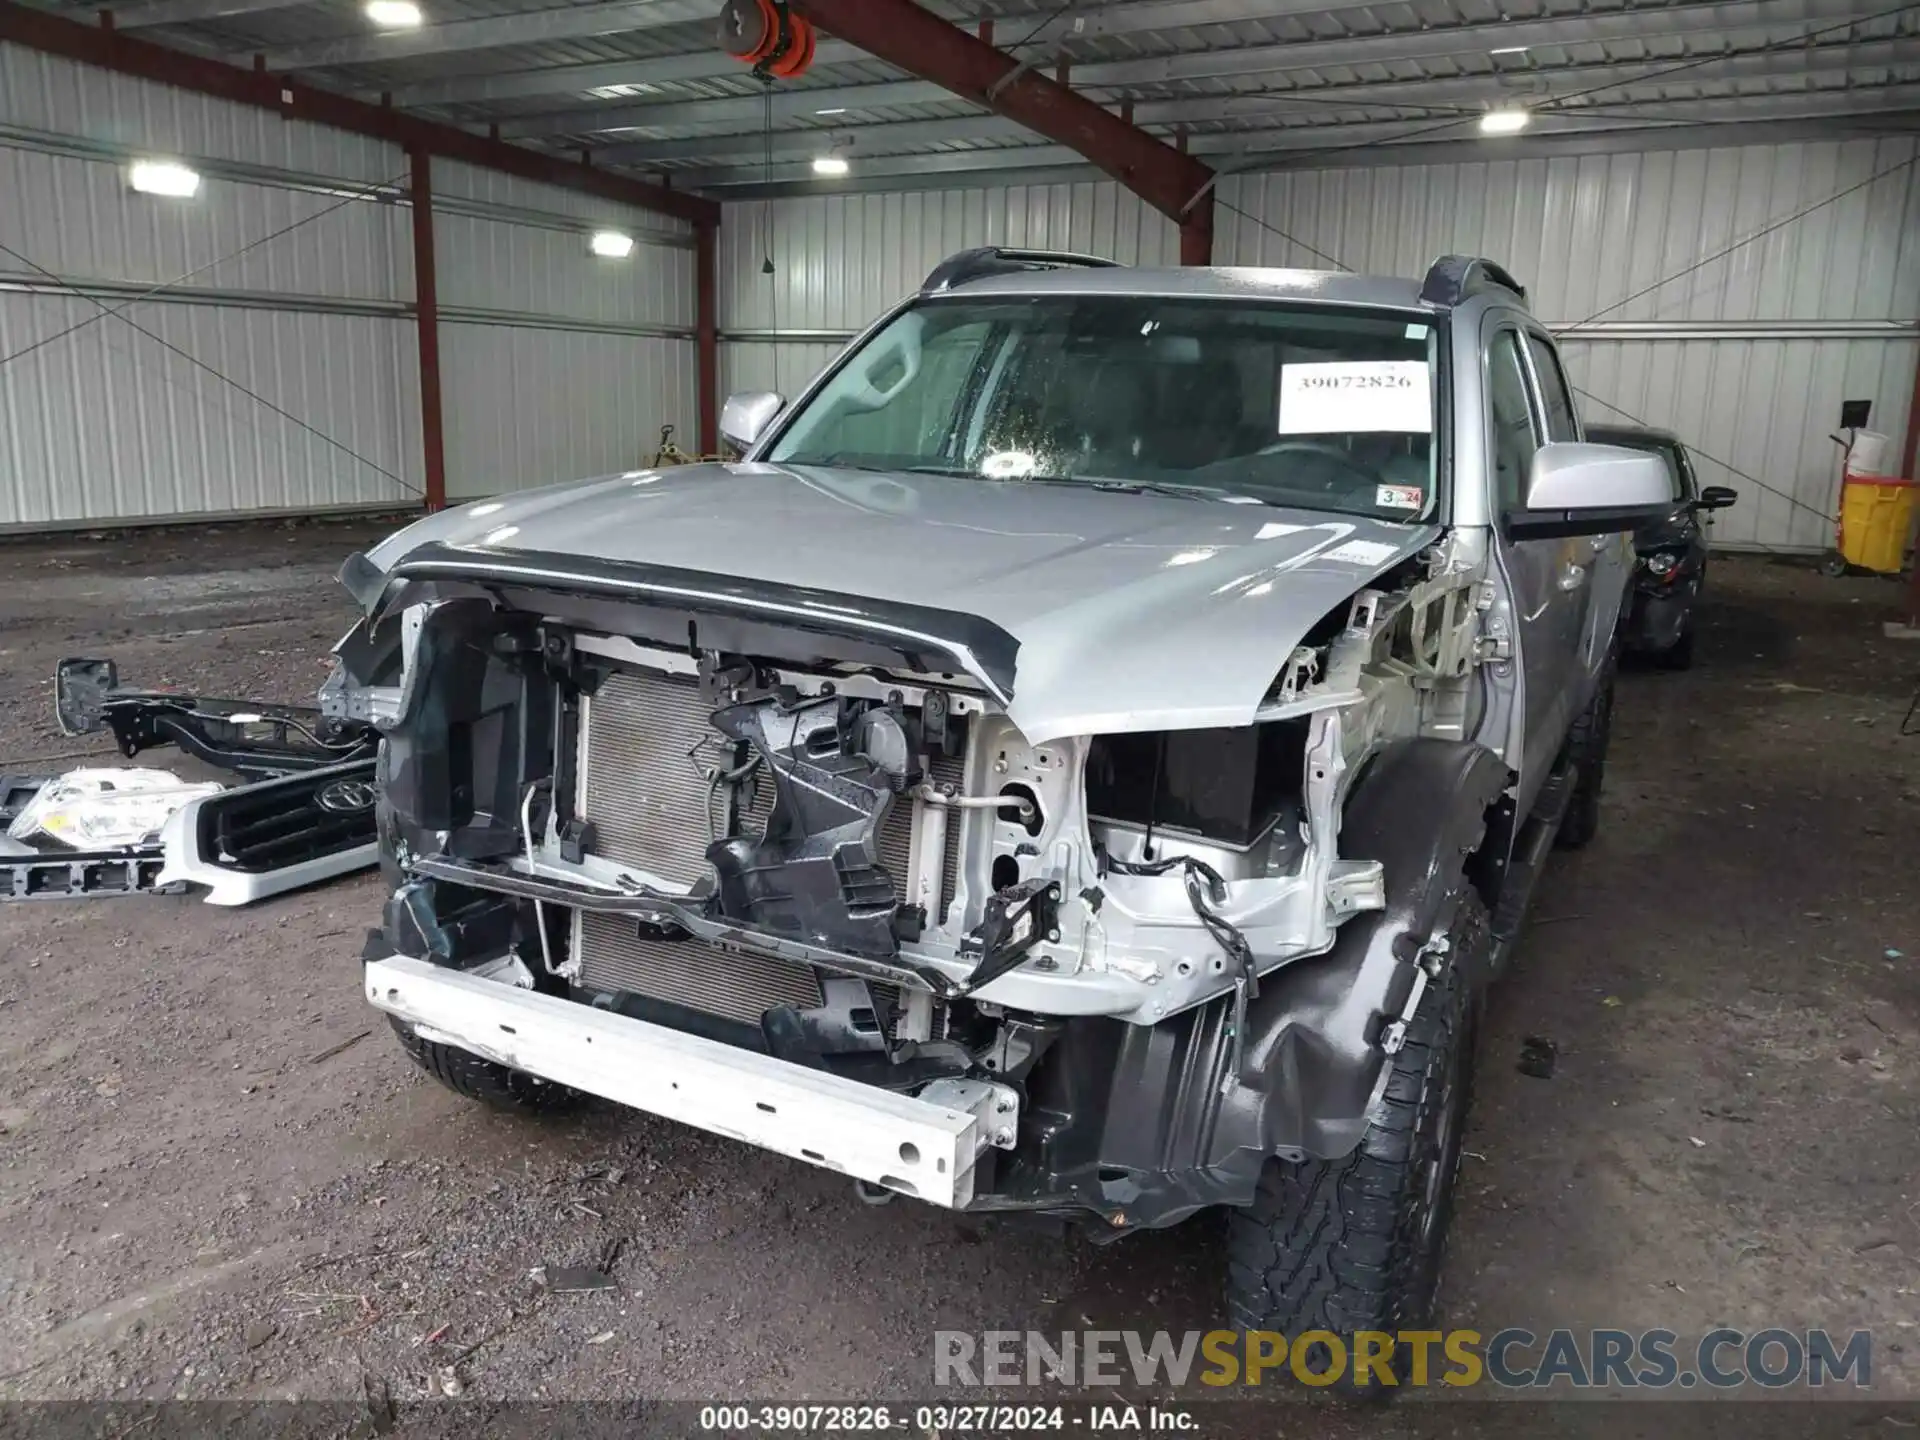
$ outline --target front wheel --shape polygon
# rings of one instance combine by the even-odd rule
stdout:
[[[408,1023],[389,1015],[389,1021],[408,1055],[420,1068],[453,1092],[500,1110],[528,1114],[559,1114],[576,1108],[585,1098],[579,1091],[494,1062],[460,1048],[422,1038]]]
[[[1470,1094],[1473,1053],[1479,1005],[1474,980],[1485,972],[1491,942],[1487,911],[1478,894],[1468,889],[1459,902],[1443,967],[1424,993],[1359,1146],[1338,1160],[1270,1161],[1252,1203],[1229,1217],[1227,1302],[1232,1322],[1244,1329],[1276,1330],[1292,1338],[1311,1330],[1326,1330],[1350,1342],[1355,1332],[1426,1329],[1434,1310]],[[1396,1372],[1410,1358],[1396,1347]]]

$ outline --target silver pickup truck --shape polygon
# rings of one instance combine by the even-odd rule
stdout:
[[[1227,1312],[1249,1328],[1405,1329],[1431,1312],[1463,1127],[1479,996],[1503,964],[1547,849],[1595,833],[1631,528],[1670,502],[1656,457],[1586,443],[1553,343],[1500,266],[1447,256],[1419,280],[1268,270],[1125,268],[1078,255],[982,249],[950,258],[789,404],[776,395],[735,396],[722,423],[738,462],[633,472],[510,495],[421,520],[342,570],[366,617],[342,643],[322,709],[380,729],[378,833],[392,893],[364,959],[364,990],[423,1068],[475,1099],[544,1110],[593,1094],[847,1175],[870,1199],[902,1195],[958,1210],[1067,1216],[1107,1240],[1228,1208]]]

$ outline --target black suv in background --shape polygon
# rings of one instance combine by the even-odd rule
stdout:
[[[1627,648],[1653,656],[1660,665],[1675,669],[1690,668],[1694,653],[1694,602],[1704,585],[1708,560],[1707,533],[1699,512],[1728,508],[1737,502],[1739,492],[1725,485],[1699,488],[1688,452],[1679,438],[1664,430],[1588,425],[1585,432],[1589,442],[1644,450],[1662,457],[1672,478],[1673,508],[1667,515],[1639,526],[1634,535],[1637,562],[1620,632]]]

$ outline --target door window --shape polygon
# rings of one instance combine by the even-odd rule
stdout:
[[[1569,386],[1562,370],[1556,353],[1550,344],[1538,336],[1529,334],[1526,339],[1543,404],[1547,439],[1554,442],[1576,441],[1580,438]]]
[[[1487,392],[1492,434],[1492,453],[1497,508],[1503,512],[1523,505],[1525,482],[1532,457],[1539,446],[1517,336],[1514,331],[1501,331],[1493,338],[1487,358]]]

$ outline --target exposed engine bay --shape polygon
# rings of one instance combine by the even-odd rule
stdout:
[[[371,720],[383,730],[380,830],[395,883],[380,949],[908,1095],[945,1094],[990,1117],[989,1144],[1013,1151],[1039,1110],[1059,1138],[1087,1063],[1112,1067],[1118,1031],[1071,1033],[1084,1025],[1151,1027],[1183,1014],[1226,1036],[1226,1074],[1239,1074],[1246,1015],[1266,974],[1329,950],[1342,923],[1387,904],[1382,863],[1339,855],[1340,809],[1356,768],[1385,737],[1461,730],[1467,719],[1475,587],[1434,556],[1406,567],[1392,590],[1367,590],[1293,653],[1251,727],[1103,733],[1030,744],[980,678],[913,655],[880,656],[804,633],[759,630],[755,652],[721,646],[726,628],[683,615],[684,646],[662,644],[659,619],[614,629],[615,607],[557,594],[474,595],[445,585],[349,635],[322,708]]]

